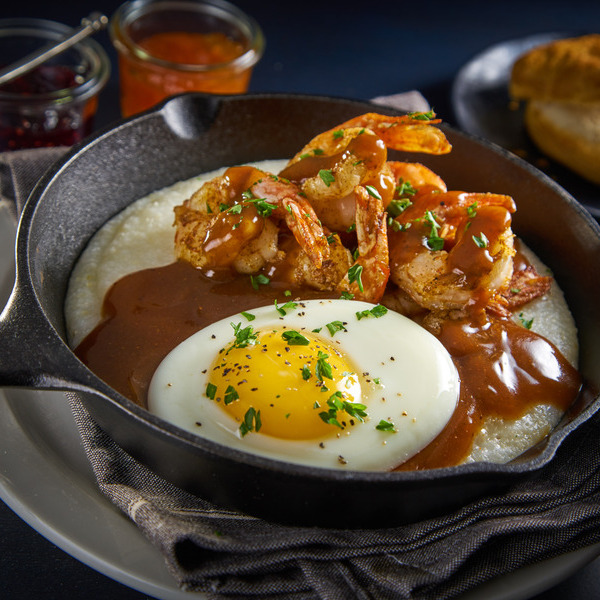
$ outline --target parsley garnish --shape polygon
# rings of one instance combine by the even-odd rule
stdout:
[[[403,178],[399,178],[395,191],[399,197],[410,196],[415,195],[417,191],[412,185],[409,181],[405,181]]]
[[[235,323],[230,323],[230,324],[234,330],[235,339],[230,349],[235,348],[243,348],[256,343],[257,339],[257,334],[253,330],[252,326],[248,326],[242,329],[241,323],[233,324]]]
[[[318,174],[327,187],[329,187],[335,180],[335,178],[333,174],[331,169],[321,169]]]
[[[435,118],[435,111],[431,110],[427,112],[411,112],[407,113],[407,116],[417,120],[431,120]]]
[[[242,437],[248,433],[252,431],[258,432],[262,426],[260,414],[260,410],[256,411],[253,407],[250,407],[245,414],[244,419],[242,423],[239,428]]]
[[[279,307],[278,304],[277,300],[275,298],[274,304],[275,308],[277,311],[281,316],[285,316],[286,315],[288,310],[292,310],[296,308],[298,305],[298,303],[291,301],[286,302],[283,306]]]
[[[483,249],[488,247],[489,243],[488,239],[482,231],[479,236],[477,236],[473,235],[472,238],[475,243],[478,247]]]
[[[294,330],[290,330],[282,333],[282,338],[290,345],[309,345],[310,341],[304,336],[298,332]]]
[[[354,294],[351,293],[346,291],[342,291],[340,297],[340,299],[350,300],[354,299]]]
[[[345,130],[341,129],[333,132],[333,135],[334,139],[338,139],[343,137],[344,135],[344,131]]]
[[[347,273],[348,279],[350,283],[356,282],[358,286],[360,291],[363,292],[364,290],[362,279],[363,265],[355,264],[349,269]]]
[[[224,396],[224,401],[225,405],[227,405],[239,399],[239,396],[236,390],[233,386],[229,385],[226,390]]]
[[[301,372],[302,372],[302,377],[304,381],[308,380],[311,376],[310,368],[309,368],[307,364],[303,365]]]
[[[229,207],[223,211],[221,212],[227,212],[233,214],[241,214],[243,208],[241,204],[234,204],[233,206]]]
[[[376,425],[376,429],[385,432],[393,433],[397,433],[397,431],[393,423],[389,421],[383,419]]]
[[[338,320],[325,324],[329,332],[332,337],[334,336],[336,332],[341,331],[347,331],[345,327],[343,322],[342,322]]]
[[[440,226],[437,222],[433,213],[428,210],[425,214],[425,220],[430,226],[430,233],[427,239],[427,245],[429,249],[435,251],[443,249],[444,244],[444,240],[439,236],[439,232]]]
[[[266,199],[262,198],[253,198],[251,199],[247,199],[247,202],[254,205],[258,213],[261,217],[266,218],[270,217],[275,207],[273,204],[269,203]]]
[[[389,215],[394,218],[398,216],[413,204],[410,200],[406,198],[400,199],[395,199],[390,202],[387,207],[386,210]]]
[[[260,284],[261,285],[267,285],[270,283],[270,279],[264,275],[263,274],[259,274],[256,276],[251,275],[250,278],[251,284],[253,288],[253,289],[258,290]]]
[[[370,185],[366,185],[365,188],[369,195],[377,199],[382,200],[381,196],[378,191],[374,186]]]
[[[522,312],[519,314],[519,318],[523,326],[527,329],[531,329],[534,320],[533,318],[529,319],[525,319],[525,318]]]
[[[253,321],[256,317],[251,313],[244,311],[242,311],[241,314],[243,316],[249,321]]]
[[[338,421],[338,412],[344,411],[351,417],[355,418],[363,423],[365,418],[368,416],[365,410],[366,409],[366,405],[358,403],[353,403],[343,399],[343,395],[341,391],[337,391],[328,398],[327,403],[330,410],[319,413],[319,415],[324,422],[338,427],[343,430],[342,424]]]
[[[356,316],[358,320],[368,317],[372,316],[376,318],[379,318],[385,315],[389,311],[386,307],[382,305],[377,305],[372,308],[357,312],[356,311]]]
[[[207,383],[205,394],[209,399],[213,400],[215,399],[217,388],[217,386],[211,383]]]
[[[319,350],[318,355],[317,364],[315,368],[315,374],[318,379],[322,381],[324,378],[333,379],[332,370],[331,365],[327,362],[327,358],[330,356]]]

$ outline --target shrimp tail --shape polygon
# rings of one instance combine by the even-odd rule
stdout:
[[[434,112],[424,113],[420,112],[399,116],[388,116],[377,113],[366,113],[349,120],[340,125],[337,129],[342,129],[350,127],[364,127],[370,129],[382,139],[388,148],[408,152],[419,152],[437,155],[449,153],[452,147],[442,130],[435,126],[442,122],[435,118]]]

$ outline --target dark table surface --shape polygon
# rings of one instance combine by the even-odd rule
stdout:
[[[577,32],[600,31],[600,1],[521,0],[441,2],[435,1],[424,3],[376,0],[360,3],[324,0],[305,0],[301,2],[237,0],[236,4],[255,18],[263,28],[267,42],[266,53],[255,71],[250,91],[310,93],[364,99],[415,89],[420,90],[444,121],[458,126],[451,99],[452,84],[460,68],[475,56],[495,44],[540,33],[560,31]],[[80,562],[47,540],[0,502],[0,597],[10,600],[25,598],[71,598],[132,600],[148,596],[120,584]],[[119,4],[117,0],[63,0],[59,2],[22,0],[3,5],[0,17],[44,17],[75,26],[82,17],[96,9],[110,16]],[[535,600],[588,600],[600,597],[600,558],[536,597]],[[119,118],[116,56],[105,31],[96,36],[108,52],[113,64],[111,80],[101,95],[97,126],[106,126]],[[563,185],[576,196],[582,183],[567,181]],[[586,185],[585,194],[591,194],[600,201],[600,191]]]

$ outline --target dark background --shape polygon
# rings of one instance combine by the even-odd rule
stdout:
[[[599,0],[579,1],[524,0],[441,2],[417,2],[373,0],[362,3],[323,0],[285,1],[234,0],[237,6],[253,16],[263,28],[267,42],[265,56],[255,69],[250,91],[311,93],[362,99],[416,89],[421,91],[441,118],[452,125],[456,124],[450,100],[451,84],[459,69],[473,57],[495,43],[543,32],[600,32],[600,4]],[[0,502],[0,597],[10,600],[25,598],[63,599],[71,598],[133,600],[146,597],[111,580],[80,563],[46,540]],[[73,26],[95,9],[110,16],[121,2],[111,0],[63,0],[58,2],[22,0],[0,8],[0,18],[31,16],[51,19]],[[588,600],[600,597],[600,562],[596,561],[571,578],[540,596],[535,600]],[[106,49],[113,63],[111,80],[101,95],[97,126],[105,126],[119,118],[116,56],[105,30],[95,37]]]

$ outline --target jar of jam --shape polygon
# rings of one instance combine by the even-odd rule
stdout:
[[[98,94],[107,82],[110,72],[110,61],[101,46],[92,39],[86,39],[31,71],[0,86],[0,151],[53,146],[72,145],[91,133],[98,102]],[[30,18],[0,19],[0,60],[3,67],[7,66],[49,43],[59,41],[72,30],[68,26],[48,20]]]
[[[219,94],[238,94],[247,91],[253,67],[260,59],[264,50],[264,39],[261,29],[253,19],[225,0],[133,0],[122,5],[111,18],[110,31],[111,40],[118,52],[120,80],[121,114],[127,116],[146,110],[167,97],[178,93],[194,91]]]

